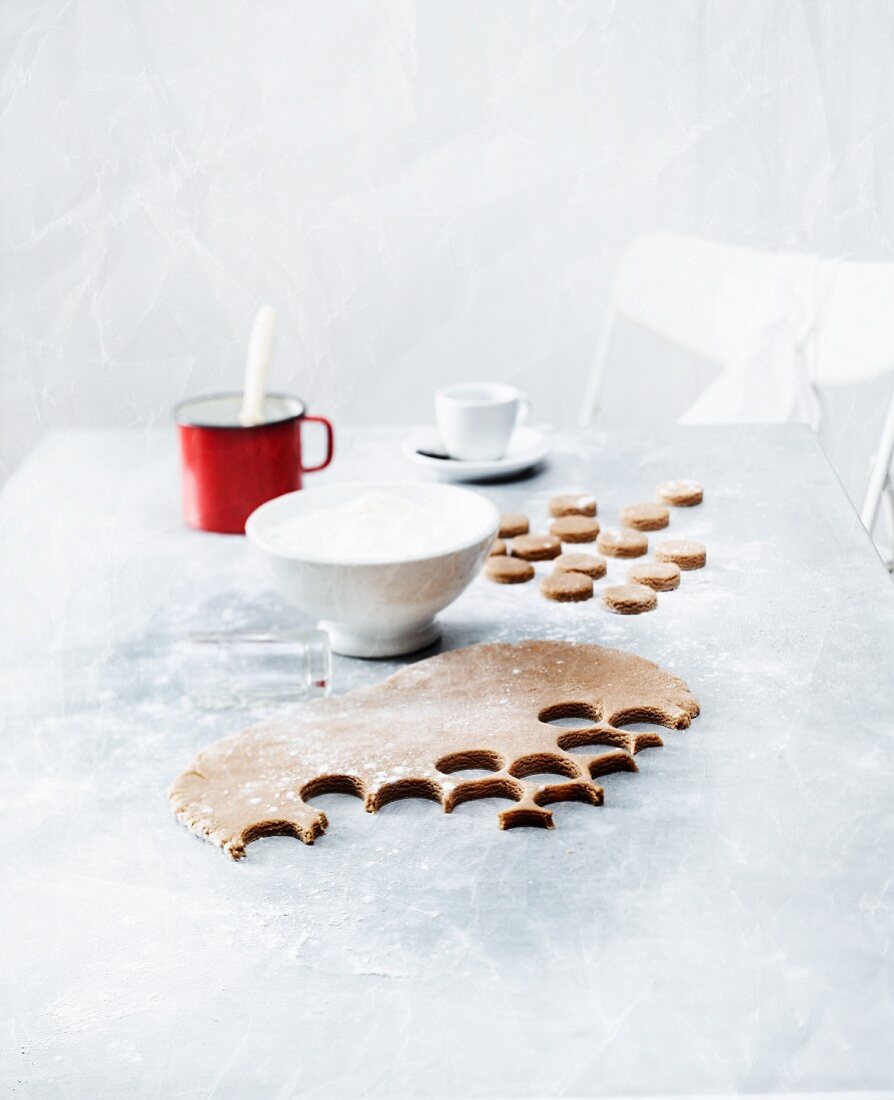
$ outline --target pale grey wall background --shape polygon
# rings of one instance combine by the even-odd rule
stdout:
[[[4,0],[0,5],[0,367],[0,472],[8,470],[47,426],[162,422],[182,395],[239,385],[247,331],[257,304],[269,299],[281,312],[274,382],[342,421],[423,419],[434,386],[473,375],[513,380],[533,394],[539,419],[573,419],[602,320],[612,270],[625,241],[647,229],[676,229],[764,247],[792,247],[870,259],[890,258],[894,228],[894,8],[882,0],[401,0]],[[634,343],[609,393],[614,418],[662,416],[674,361]]]

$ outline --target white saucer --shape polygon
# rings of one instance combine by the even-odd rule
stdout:
[[[520,427],[515,429],[511,437],[505,454],[501,459],[486,461],[467,461],[432,456],[446,453],[436,429],[432,426],[415,430],[404,442],[402,449],[404,456],[442,481],[472,481],[504,478],[529,469],[545,459],[552,449],[551,441],[545,433],[531,427]]]

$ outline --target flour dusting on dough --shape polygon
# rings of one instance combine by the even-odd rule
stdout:
[[[657,733],[626,731],[623,726],[644,721],[684,729],[700,709],[685,683],[639,656],[592,645],[536,640],[513,644],[478,645],[445,653],[405,667],[379,685],[311,702],[287,718],[256,725],[201,752],[171,787],[170,802],[182,822],[238,859],[252,839],[286,833],[310,844],[327,829],[326,816],[309,802],[325,793],[349,793],[361,798],[370,813],[397,799],[415,797],[437,801],[447,813],[468,800],[497,796],[514,803],[499,814],[500,827],[530,826],[553,827],[549,804],[572,800],[601,806],[604,793],[595,778],[613,771],[637,771],[634,753],[663,743]],[[583,729],[558,729],[549,722],[558,717],[582,717],[590,723]],[[528,776],[554,774],[554,783],[530,782]],[[483,770],[489,774],[469,780],[461,773]],[[570,750],[603,747],[589,754]]]

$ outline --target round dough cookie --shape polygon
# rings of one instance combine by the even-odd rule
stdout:
[[[593,595],[593,583],[589,576],[573,572],[557,572],[543,579],[540,585],[540,591],[547,598],[557,602],[580,602],[590,599]]]
[[[624,507],[621,511],[620,518],[622,526],[642,531],[652,531],[662,529],[668,526],[670,517],[668,508],[664,504],[650,503],[642,503]]]
[[[563,542],[574,543],[587,543],[595,541],[600,531],[600,523],[595,519],[581,515],[571,515],[555,519],[550,526],[549,531]]]
[[[675,563],[683,570],[693,570],[703,567],[706,563],[707,554],[705,545],[695,540],[677,539],[679,540],[668,540],[659,544],[655,551],[655,557],[658,561]]]
[[[630,558],[642,556],[648,550],[648,538],[643,534],[630,530],[621,531],[604,531],[600,533],[597,542],[597,549],[606,556],[618,558]]]
[[[498,534],[499,538],[510,538],[527,534],[529,531],[529,520],[525,515],[516,513],[508,513],[500,515],[500,524]]]
[[[489,557],[507,555],[507,545],[503,538],[497,537],[494,542],[489,552]]]
[[[510,544],[510,551],[513,556],[529,561],[550,560],[557,557],[561,554],[561,544],[559,539],[552,535],[523,535],[512,540]]]
[[[655,591],[651,588],[641,584],[610,585],[603,589],[602,598],[604,605],[611,611],[621,614],[638,614],[652,610],[657,606],[657,597]]]
[[[528,582],[534,578],[535,572],[534,568],[529,562],[506,556],[496,556],[488,559],[485,568],[485,573],[490,580],[502,584],[515,584]]]
[[[553,497],[549,502],[549,512],[551,516],[556,517],[579,515],[592,517],[596,515],[597,509],[597,503],[594,497],[583,494],[564,494]]]
[[[628,579],[631,583],[645,585],[656,591],[670,591],[679,587],[681,575],[679,566],[670,562],[655,561],[638,563],[629,568],[627,574]]]
[[[656,491],[658,498],[668,504],[676,506],[694,506],[700,504],[703,499],[703,488],[698,482],[688,479],[682,479],[662,482],[657,487]]]
[[[564,553],[555,560],[555,572],[560,573],[570,572],[584,574],[595,579],[605,576],[607,568],[605,560],[599,556],[585,553]]]

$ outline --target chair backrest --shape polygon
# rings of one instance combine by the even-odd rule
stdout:
[[[894,367],[894,263],[830,260],[798,252],[769,252],[675,234],[646,234],[635,239],[623,254],[613,287],[613,311],[670,342],[712,361],[723,362],[733,356],[758,326],[778,320],[786,298],[797,303],[805,321],[805,357],[815,382],[832,385],[853,383],[879,376]]]

